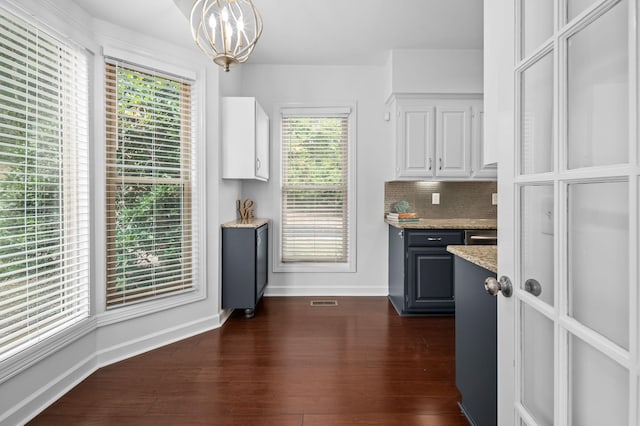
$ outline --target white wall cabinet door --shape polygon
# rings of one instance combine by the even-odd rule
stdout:
[[[437,164],[435,168],[435,176],[442,177],[469,177],[471,173],[471,108],[467,105],[459,106],[438,106],[436,109],[436,158]]]
[[[255,171],[256,179],[267,181],[270,173],[269,142],[270,129],[268,116],[259,104],[256,101],[256,140]]]
[[[398,121],[397,132],[397,167],[396,171],[398,177],[409,177],[416,178],[433,176],[434,160],[434,139],[435,135],[434,126],[434,114],[435,108],[431,105],[410,105],[406,106],[400,105],[398,109],[397,117]]]
[[[223,179],[253,179],[265,181],[269,180],[269,118],[254,97],[224,97],[222,103],[222,161]]]
[[[487,164],[485,141],[485,131],[484,127],[485,123],[485,116],[482,104],[472,107],[472,176],[475,178],[484,178],[493,179],[497,178],[497,164],[495,163]]]

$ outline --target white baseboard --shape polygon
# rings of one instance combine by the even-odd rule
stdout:
[[[100,350],[96,353],[96,357],[98,368],[100,368],[120,361],[152,350],[196,335],[219,327],[221,326],[220,315],[214,315],[170,328],[151,334]]]
[[[311,296],[388,296],[388,286],[385,284],[384,286],[360,287],[300,287],[280,286],[269,284],[265,291],[265,296],[302,296],[306,297]]]
[[[24,400],[20,406],[13,407],[13,409],[0,418],[0,425],[7,426],[24,425],[33,418],[68,392],[96,370],[95,356],[91,356],[79,362],[75,366],[60,374],[53,380],[48,383],[41,386],[39,390],[31,395],[29,399]]]
[[[81,382],[98,369],[111,364],[140,354],[193,336],[220,327],[228,318],[232,311],[224,311],[219,314],[181,325],[97,351],[94,355],[79,362],[73,367],[62,373],[48,383],[43,384],[38,391],[20,405],[0,417],[0,426],[12,426],[25,424]],[[97,329],[91,333],[98,333]]]

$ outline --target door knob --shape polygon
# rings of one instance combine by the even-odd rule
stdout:
[[[484,285],[486,290],[490,295],[495,296],[501,291],[504,297],[510,297],[512,294],[512,286],[511,282],[509,278],[505,276],[501,276],[499,280],[494,277],[489,277],[485,279]]]
[[[526,291],[532,294],[537,297],[542,293],[542,289],[541,285],[537,280],[533,279],[527,279],[525,282],[525,288],[524,286],[525,291]]]

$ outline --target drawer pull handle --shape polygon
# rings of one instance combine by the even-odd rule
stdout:
[[[442,241],[442,237],[428,237],[427,240],[430,241]]]

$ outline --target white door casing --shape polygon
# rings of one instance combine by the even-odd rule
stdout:
[[[488,132],[499,139],[498,274],[510,277],[514,288],[513,297],[498,296],[498,416],[500,425],[624,425],[637,425],[640,420],[638,410],[640,365],[638,303],[639,160],[638,155],[638,51],[637,32],[638,0],[485,0],[485,73],[492,72],[493,83],[485,86],[492,103],[485,105]]]

